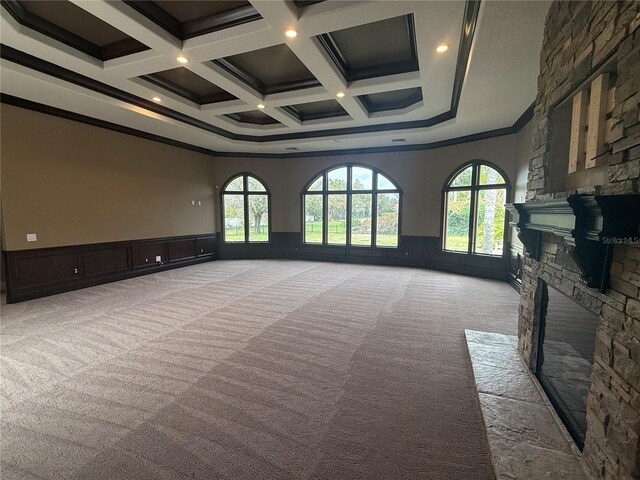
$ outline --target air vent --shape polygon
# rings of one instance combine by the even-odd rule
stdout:
[[[301,150],[297,147],[286,147],[285,150],[292,151],[296,151]]]
[[[396,139],[392,139],[392,143],[406,143],[406,139],[402,138],[394,138]]]

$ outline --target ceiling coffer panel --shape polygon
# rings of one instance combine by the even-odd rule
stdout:
[[[303,9],[308,6],[320,3],[322,3],[327,0],[294,0],[294,4],[300,9]]]
[[[336,65],[347,82],[415,71],[419,70],[415,33],[414,16],[410,14],[323,34],[318,37],[320,42]]]
[[[36,31],[98,59],[104,61],[147,50],[147,46],[67,0],[2,0],[1,4],[7,12],[21,24]]]
[[[200,105],[222,102],[236,99],[236,97],[184,67],[179,67],[172,69],[143,76],[141,78],[157,86],[188,99]]]
[[[285,43],[220,59],[213,60],[214,64],[221,67],[262,95],[293,91],[317,86],[321,84],[291,50]]]
[[[245,123],[255,125],[275,125],[281,123],[276,120],[262,112],[258,110],[249,111],[229,114],[224,116],[240,123]]]
[[[178,1],[170,0],[165,1],[131,0],[125,0],[125,3],[145,16],[180,40],[184,40],[217,31],[230,28],[260,19],[260,15],[248,1],[189,0]]]
[[[369,95],[363,95],[359,97],[365,107],[369,113],[374,113],[384,111],[397,110],[404,109],[423,100],[422,91],[420,87],[415,88],[405,89],[387,92],[383,92]]]
[[[335,100],[327,100],[322,101],[299,104],[284,107],[282,108],[302,122],[307,121],[330,118],[347,116],[348,114],[340,104]]]

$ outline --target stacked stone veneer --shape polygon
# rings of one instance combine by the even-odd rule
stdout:
[[[615,245],[611,271],[612,288],[604,295],[579,283],[579,270],[570,255],[570,249],[557,237],[545,234],[540,262],[527,258],[525,262],[519,312],[519,350],[532,366],[535,360],[536,340],[536,293],[539,277],[599,315],[600,319],[597,335],[587,416],[588,430],[583,454],[588,467],[595,478],[622,480],[640,479],[640,244]],[[552,106],[569,95],[588,78],[602,62],[612,57],[617,64],[615,102],[608,146],[604,157],[606,173],[600,185],[590,185],[576,193],[622,194],[638,193],[640,172],[640,1],[615,2],[601,1],[570,2],[562,1],[552,3],[547,16],[535,112],[527,200],[533,202],[577,192],[549,192],[552,132],[550,116]]]

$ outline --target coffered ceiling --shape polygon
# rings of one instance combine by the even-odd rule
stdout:
[[[4,102],[41,108],[59,114],[66,112],[212,151],[224,153],[288,153],[428,144],[511,127],[535,100],[539,54],[547,3],[536,1],[299,1],[271,0],[234,1],[124,1],[102,0],[26,1],[2,0],[1,40],[2,44],[1,90]],[[287,29],[297,32],[295,39],[284,35]],[[446,52],[438,53],[437,46],[448,46]]]

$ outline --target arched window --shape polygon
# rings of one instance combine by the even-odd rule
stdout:
[[[251,174],[243,173],[232,178],[226,182],[222,189],[223,235],[224,242],[269,242],[270,238],[269,224],[270,216],[270,194],[263,182]]]
[[[394,182],[385,175],[371,168],[357,165],[348,165],[333,168],[325,171],[308,183],[302,194],[303,200],[304,243],[316,244],[345,245],[368,247],[397,247],[399,239],[399,228],[401,192]]]
[[[444,202],[444,220],[443,249],[448,251],[499,256],[503,254],[505,231],[505,204],[508,194],[509,186],[505,176],[495,167],[485,162],[473,161],[461,167],[449,178],[443,190]]]

